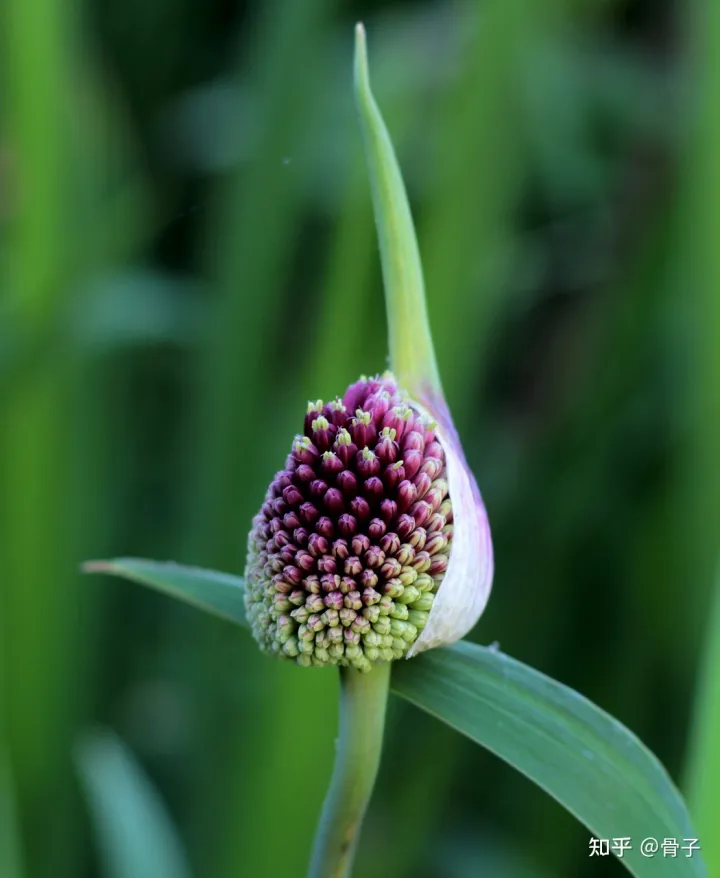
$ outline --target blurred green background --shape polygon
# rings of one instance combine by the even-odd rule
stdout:
[[[247,634],[127,584],[78,575],[84,558],[131,554],[242,571],[248,525],[304,416],[305,400],[340,393],[351,380],[386,366],[385,317],[371,207],[351,89],[352,25],[366,21],[374,86],[404,169],[417,222],[440,372],[493,526],[497,573],[489,607],[473,635],[581,690],[640,734],[683,785],[698,674],[709,614],[720,499],[720,9],[715,0],[486,0],[478,2],[353,2],[252,0],[2,0],[0,26],[0,874],[4,878],[266,878],[303,876],[330,768],[335,734],[336,674],[275,663],[259,654]],[[619,863],[588,858],[588,833],[548,797],[502,763],[409,706],[393,701],[380,780],[361,841],[357,878],[589,878],[624,874]]]

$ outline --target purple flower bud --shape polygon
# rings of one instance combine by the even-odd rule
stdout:
[[[433,512],[438,511],[443,501],[447,495],[448,489],[447,482],[441,479],[438,479],[432,483],[432,488],[426,493],[425,500],[431,507]]]
[[[323,498],[323,506],[329,517],[335,516],[343,512],[345,508],[345,503],[342,492],[336,488],[330,488],[325,494]]]
[[[368,525],[368,535],[371,539],[376,540],[380,539],[386,533],[386,526],[385,522],[378,518],[373,518]]]
[[[315,525],[315,532],[329,539],[333,538],[334,532],[334,526],[332,520],[326,516],[320,516]]]
[[[338,398],[331,402],[324,407],[323,412],[332,425],[337,428],[341,427],[347,422],[347,410],[341,399]]]
[[[373,381],[368,379],[363,375],[359,380],[350,386],[345,393],[342,401],[348,411],[354,413],[370,395],[378,389],[378,386],[373,386]]]
[[[354,443],[358,448],[366,448],[376,437],[376,431],[371,412],[358,409],[356,411],[356,417],[352,419],[349,429],[351,435]]]
[[[325,537],[317,533],[313,533],[308,540],[308,550],[311,555],[316,558],[327,554],[328,550],[328,542]]]
[[[382,465],[386,466],[393,463],[398,459],[399,451],[399,446],[395,439],[395,431],[390,428],[383,428],[375,448],[375,452]]]
[[[356,577],[360,575],[363,569],[363,566],[360,560],[357,556],[349,556],[344,562],[343,569],[345,574],[351,577]]]
[[[396,518],[398,509],[397,508],[397,503],[393,500],[385,498],[381,501],[380,508],[380,518],[387,523],[391,523]]]
[[[350,503],[350,511],[360,522],[370,517],[370,506],[366,499],[362,497],[354,497]]]
[[[381,469],[381,464],[375,453],[366,446],[356,455],[356,469],[364,479],[377,475]]]
[[[316,562],[310,553],[301,549],[296,553],[295,562],[302,571],[309,572],[314,571]]]
[[[272,501],[271,506],[273,514],[277,517],[282,515],[286,512],[288,508],[288,504],[282,497],[278,497]]]
[[[298,585],[302,578],[302,572],[298,567],[292,566],[287,566],[282,570],[284,581],[294,585]]]
[[[317,568],[319,572],[333,574],[337,571],[337,563],[335,558],[331,555],[323,555],[317,562]]]
[[[385,468],[382,478],[386,489],[391,493],[405,478],[404,461],[400,460]]]
[[[394,430],[398,441],[402,438],[412,414],[412,410],[405,404],[398,404],[390,409],[384,416],[381,425]]]
[[[357,490],[358,480],[355,474],[349,470],[345,470],[338,475],[336,484],[346,496],[351,496],[355,494]]]
[[[283,524],[288,530],[297,528],[301,526],[301,522],[296,511],[292,510],[283,516]]]
[[[350,514],[342,514],[338,521],[338,531],[345,537],[350,537],[357,531],[357,520]]]
[[[326,607],[336,610],[340,610],[343,606],[343,594],[339,591],[332,591],[325,595],[324,599],[324,603]]]
[[[431,559],[430,554],[424,550],[420,552],[417,552],[411,566],[419,573],[429,572],[429,569],[431,565]]]
[[[276,548],[280,549],[283,547],[288,545],[291,541],[287,531],[281,530],[276,533],[274,537],[270,542],[274,544]]]
[[[306,464],[312,466],[316,464],[318,453],[317,449],[307,436],[297,436],[293,443],[292,453],[295,460],[300,464]]]
[[[346,576],[341,577],[340,590],[343,595],[347,595],[350,591],[354,590],[357,584],[355,579],[352,577]]]
[[[406,478],[411,479],[417,474],[424,460],[424,456],[422,451],[414,449],[403,451],[403,462]]]
[[[352,438],[348,430],[344,428],[339,428],[335,441],[333,445],[333,450],[344,466],[348,466],[354,458],[357,452],[357,446],[353,443]]]
[[[343,465],[338,456],[333,451],[325,451],[322,456],[321,470],[326,477],[336,475],[343,471]]]
[[[365,553],[363,559],[367,567],[371,569],[377,569],[385,562],[386,554],[379,546],[370,546]]]
[[[311,426],[311,435],[314,443],[320,452],[324,452],[328,450],[334,438],[337,428],[330,424],[323,414],[312,421]]]
[[[365,483],[362,489],[365,496],[369,501],[377,503],[378,500],[383,496],[384,492],[383,484],[380,478],[376,476],[371,476]]]
[[[352,538],[351,546],[353,553],[360,556],[367,551],[370,546],[369,538],[364,534],[359,534]]]
[[[374,570],[366,568],[362,572],[359,578],[359,584],[365,588],[374,589],[378,582],[378,577]]]
[[[294,438],[285,469],[275,475],[249,535],[245,601],[253,633],[264,650],[306,666],[341,664],[368,671],[373,661],[389,661],[462,636],[478,616],[488,592],[493,565],[489,534],[478,491],[466,465],[443,403],[422,406],[406,398],[389,374],[355,382],[340,401],[310,403],[304,420],[304,435]],[[456,604],[456,594],[468,594],[469,605]]]
[[[390,406],[390,393],[385,390],[381,390],[370,395],[365,402],[365,407],[371,414],[375,424],[379,424]]]
[[[341,584],[340,576],[336,574],[325,574],[320,579],[320,585],[323,592],[328,593],[339,589]]]
[[[415,501],[417,497],[417,490],[412,482],[407,479],[400,483],[397,489],[397,500],[398,508],[401,513],[406,512]]]
[[[277,491],[280,493],[284,493],[285,489],[292,484],[291,478],[289,474],[285,471],[281,471],[276,474],[275,479],[275,483],[277,486]]]
[[[427,540],[424,547],[428,554],[433,555],[443,551],[448,544],[448,539],[443,533],[433,533]]]
[[[401,539],[408,542],[416,526],[414,518],[408,514],[401,514],[397,520],[395,528],[397,532],[397,536]]]
[[[386,534],[380,541],[380,546],[387,556],[395,555],[401,546],[401,541],[399,537],[396,533],[391,532]]]
[[[427,452],[417,476],[424,473],[429,477],[431,482],[438,478],[442,471],[443,467],[443,463],[442,461],[432,457],[427,457]]]
[[[315,522],[319,515],[317,508],[311,503],[307,502],[300,505],[299,510],[302,521],[311,527]]]
[[[332,545],[332,553],[334,557],[340,560],[343,560],[348,557],[349,553],[347,541],[344,539],[336,539]]]
[[[432,480],[428,474],[421,471],[420,470],[413,480],[413,484],[415,485],[417,493],[416,495],[418,499],[423,499],[432,485]]]
[[[431,576],[437,576],[444,573],[446,571],[448,563],[448,555],[438,554],[432,557],[428,571]]]
[[[411,450],[416,450],[422,452],[424,451],[424,438],[422,434],[414,430],[408,433],[403,437],[402,444],[403,454]]]
[[[400,574],[402,567],[402,563],[397,556],[388,557],[381,566],[380,571],[381,575],[385,577],[385,579],[391,579],[396,577]]]
[[[322,500],[328,490],[328,485],[323,479],[315,479],[310,484],[309,492],[312,499],[314,500]]]
[[[410,544],[402,544],[395,556],[398,562],[403,566],[411,563],[415,556],[415,550]]]
[[[371,587],[366,587],[362,593],[362,599],[365,606],[370,607],[377,603],[381,600],[381,594]]]
[[[308,402],[304,425],[304,432],[306,436],[311,434],[312,429],[312,422],[323,413],[323,404],[322,400]]]
[[[425,500],[420,500],[412,505],[409,511],[417,526],[424,526],[428,521],[433,512],[433,508],[431,504]]]

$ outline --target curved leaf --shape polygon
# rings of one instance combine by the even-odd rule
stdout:
[[[642,855],[639,844],[645,839],[676,839],[679,843],[696,837],[684,802],[662,765],[631,731],[579,693],[495,649],[461,641],[451,647],[433,650],[409,661],[395,663],[390,684],[393,691],[490,750],[539,785],[582,822],[597,839],[631,838],[632,849],[625,851],[621,861],[636,878],[703,878],[708,874],[700,854],[680,850],[677,857],[663,856],[662,848],[653,856]],[[116,574],[150,586],[241,625],[245,625],[241,578],[211,571],[135,559],[120,559],[86,564],[85,570]]]
[[[5,878],[21,878],[22,873],[20,849],[20,836],[17,824],[17,817],[14,798],[14,793],[9,762],[4,749],[0,744],[0,874]]]
[[[461,641],[450,648],[430,651],[413,661],[397,663],[392,680],[392,690],[495,753],[540,786],[580,820],[598,839],[631,838],[632,850],[625,851],[621,862],[638,878],[707,876],[701,856],[680,851],[677,858],[664,857],[662,849],[651,858],[640,853],[640,844],[645,838],[682,840],[696,838],[684,802],[662,765],[631,731],[579,693],[495,649]]]
[[[160,797],[129,750],[112,732],[103,731],[87,736],[78,749],[77,762],[94,822],[102,857],[103,873],[111,878],[190,878],[190,873],[179,837]]]
[[[242,579],[233,575],[205,569],[179,565],[173,562],[158,562],[135,558],[120,558],[107,561],[89,561],[82,566],[83,572],[112,574],[139,583],[236,624],[246,625]]]
[[[354,74],[356,100],[364,142],[380,249],[388,320],[390,361],[393,370],[401,385],[415,396],[428,389],[441,396],[441,386],[428,319],[420,255],[405,187],[389,134],[370,88],[365,32],[362,24],[357,24],[356,31]]]

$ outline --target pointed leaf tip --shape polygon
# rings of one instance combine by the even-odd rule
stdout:
[[[357,22],[355,29],[355,47],[354,70],[356,90],[364,90],[369,88],[369,77],[367,55],[366,33],[363,23]]]
[[[354,84],[355,96],[365,148],[381,257],[388,322],[391,368],[404,388],[417,396],[429,388],[441,395],[441,387],[427,314],[421,263],[412,217],[404,184],[389,133],[371,90],[365,31],[362,24],[357,24],[355,33]]]
[[[115,559],[84,562],[81,568],[84,572],[107,574],[120,577],[143,585],[239,625],[246,626],[243,579],[231,574],[180,565],[173,562],[159,562],[146,559],[124,557]]]
[[[83,562],[80,566],[80,572],[85,573],[107,573],[112,572],[112,565],[108,562],[100,560],[90,560]]]

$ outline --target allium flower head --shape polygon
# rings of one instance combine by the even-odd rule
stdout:
[[[372,664],[410,656],[426,648],[459,639],[475,623],[486,602],[492,576],[492,550],[484,509],[443,404],[439,406],[439,425],[424,407],[400,391],[391,373],[355,382],[340,400],[309,403],[302,434],[295,438],[284,469],[275,475],[249,536],[245,602],[253,633],[263,649],[306,666],[334,664],[368,671]]]

